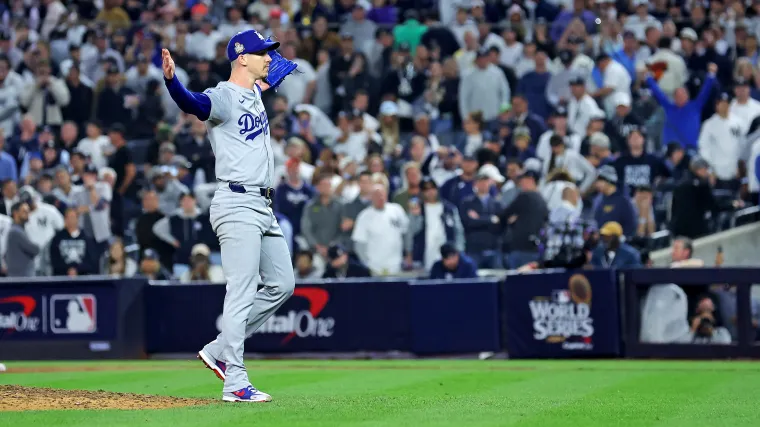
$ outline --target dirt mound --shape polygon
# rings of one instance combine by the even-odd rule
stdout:
[[[77,409],[119,409],[126,410],[149,409],[161,409],[209,404],[213,401],[206,400],[145,395],[126,393],[119,393],[102,391],[70,390],[16,386],[12,385],[0,385],[0,411],[58,410]]]

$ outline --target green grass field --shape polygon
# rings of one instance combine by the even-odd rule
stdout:
[[[274,401],[266,404],[221,403],[221,382],[197,361],[98,362],[99,371],[81,372],[82,367],[94,363],[7,363],[10,372],[0,374],[0,384],[73,389],[100,390],[208,399],[217,399],[205,406],[157,410],[81,410],[0,412],[0,425],[17,427],[64,426],[151,427],[155,426],[202,427],[243,426],[291,427],[470,426],[583,426],[689,427],[702,426],[750,427],[760,425],[760,364],[751,362],[545,361],[424,361],[248,361],[250,376],[256,386],[273,395]],[[13,373],[14,369],[61,370],[57,372],[25,372]]]

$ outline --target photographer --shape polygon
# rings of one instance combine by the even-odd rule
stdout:
[[[26,109],[33,119],[35,123],[41,126],[49,125],[60,126],[63,122],[62,107],[67,106],[70,101],[70,94],[66,82],[51,75],[51,68],[49,63],[45,62],[41,62],[36,66],[35,81],[24,87],[19,96],[20,104]]]
[[[595,268],[632,268],[641,267],[641,256],[638,251],[626,243],[622,241],[623,233],[622,226],[616,222],[607,222],[602,227],[599,232],[601,236],[602,243],[593,251],[591,263]]]
[[[191,253],[189,261],[190,265],[190,269],[184,272],[180,277],[181,283],[189,283],[193,281],[203,281],[215,283],[224,283],[225,281],[223,270],[219,265],[211,265],[209,258],[211,253],[210,249],[206,244],[198,243],[192,247]]]
[[[695,309],[695,314],[691,320],[690,332],[692,336],[692,342],[695,344],[730,344],[732,339],[730,333],[725,327],[719,326],[716,322],[716,310],[714,302],[710,296],[704,295],[699,299]]]

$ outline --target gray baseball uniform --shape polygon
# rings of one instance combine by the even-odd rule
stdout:
[[[204,92],[212,101],[211,115],[206,122],[210,141],[216,158],[216,174],[220,184],[214,196],[210,209],[210,221],[220,241],[223,269],[227,282],[220,335],[202,349],[210,356],[227,363],[224,392],[236,391],[250,384],[243,361],[244,340],[255,332],[293,293],[295,281],[288,247],[270,205],[271,201],[262,196],[260,189],[274,186],[274,158],[271,146],[268,120],[259,89],[249,90],[228,82],[223,82]],[[264,283],[264,287],[256,291],[259,272]]]

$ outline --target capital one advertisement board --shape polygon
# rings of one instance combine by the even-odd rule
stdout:
[[[614,356],[620,353],[620,342],[617,282],[611,270],[597,271],[567,272],[543,274],[530,274],[509,276],[504,283],[503,304],[506,314],[506,345],[511,358],[574,358],[588,356]]]
[[[340,282],[297,285],[293,296],[244,343],[247,352],[266,352],[387,350],[408,348],[409,330],[408,285],[404,282]],[[169,286],[151,286],[146,290],[147,336],[147,352],[195,352],[221,332],[221,317],[225,292],[224,285],[173,285]]]
[[[70,284],[62,284],[55,287],[39,287],[35,285],[22,287],[8,286],[0,286],[0,341],[45,340],[110,340],[116,336],[116,291],[114,287]]]

